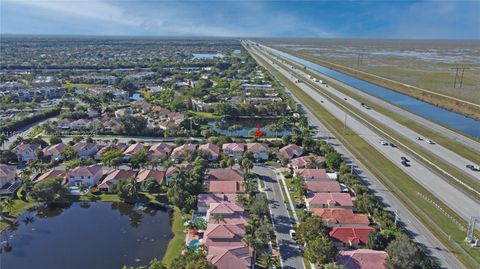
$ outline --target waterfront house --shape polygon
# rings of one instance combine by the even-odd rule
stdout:
[[[77,167],[68,173],[68,185],[82,185],[91,187],[95,185],[103,175],[103,166],[94,164],[87,166],[81,166]]]
[[[229,247],[223,246],[218,247],[216,246],[208,247],[207,260],[209,261],[219,269],[247,269],[252,268],[252,249],[247,246],[233,246]]]
[[[44,173],[35,179],[33,182],[35,184],[43,181],[46,180],[57,178],[61,178],[63,183],[66,183],[66,172],[62,170],[52,169]]]
[[[245,246],[245,243],[241,240],[246,233],[246,229],[245,225],[241,224],[233,224],[213,223],[209,223],[204,233],[203,242],[207,247],[216,246],[218,247],[223,246]]]
[[[110,188],[118,182],[122,180],[126,180],[130,178],[134,178],[136,176],[137,172],[133,170],[129,169],[115,169],[110,172],[107,175],[98,186],[99,191],[107,192],[111,190]]]
[[[193,169],[193,165],[185,163],[183,164],[179,164],[171,166],[167,168],[165,176],[166,184],[169,185],[172,179],[180,170],[183,171],[190,171]]]
[[[246,225],[248,221],[248,215],[242,206],[236,203],[227,203],[221,202],[223,203],[211,203],[207,211],[206,216],[208,223],[213,223],[234,224],[242,224]],[[215,215],[221,216],[221,220],[215,220],[214,214]]]
[[[175,148],[174,148],[171,154],[171,159],[174,160],[178,160],[182,155],[183,154],[187,154],[192,153],[196,150],[197,146],[197,144],[187,143]]]
[[[268,145],[263,143],[248,143],[246,144],[248,152],[249,151],[252,152],[253,156],[256,161],[267,161],[269,156],[268,153]]]
[[[245,144],[243,143],[225,143],[227,144],[223,144],[222,147],[223,153],[227,156],[233,157],[235,159],[239,159],[242,157],[243,153],[245,150]]]
[[[145,148],[144,144],[140,143],[133,143],[135,144],[131,144],[128,148],[124,150],[124,160],[128,161],[129,160],[130,160],[133,155],[138,153],[144,149]]]
[[[160,159],[165,157],[169,155],[173,148],[173,146],[167,143],[162,142],[160,143],[156,143],[152,145],[149,149],[150,156],[156,158],[160,158]]]
[[[227,193],[223,194],[219,193],[203,193],[198,195],[197,200],[197,208],[198,213],[202,214],[206,213],[211,203],[232,203],[236,202],[237,194],[231,193]]]
[[[147,180],[150,179],[157,181],[159,184],[163,184],[166,172],[167,171],[163,168],[160,168],[158,169],[144,169],[140,170],[136,178],[137,183],[138,182],[142,182]]]

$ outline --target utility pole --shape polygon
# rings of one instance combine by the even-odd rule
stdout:
[[[458,80],[459,88],[462,88],[463,85],[464,71],[469,68],[462,66],[463,67],[459,67],[451,68],[455,70],[454,87],[455,89],[457,85],[457,82]]]
[[[398,214],[398,210],[395,210],[394,213],[395,216],[394,221],[395,226],[397,226],[398,218],[399,220]]]
[[[467,231],[467,235],[465,239],[465,241],[469,243],[469,244],[473,243],[474,245],[478,245],[478,240],[476,240],[474,233],[474,232],[476,225],[477,222],[480,222],[480,217],[473,217],[473,215],[470,219]]]

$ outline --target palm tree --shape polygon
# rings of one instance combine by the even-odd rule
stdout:
[[[253,167],[254,166],[252,161],[246,158],[243,158],[241,162],[241,166],[246,170],[246,174],[249,174],[250,171]]]
[[[263,268],[269,269],[274,268],[274,267],[276,264],[276,260],[274,256],[270,253],[265,252],[261,254],[259,258],[260,260],[260,264],[261,264]]]
[[[212,218],[217,224],[224,221],[224,217],[222,215],[218,214],[214,214],[213,213]]]
[[[317,163],[316,157],[312,155],[313,156],[309,156],[306,166],[308,166],[306,167],[310,169],[314,168],[317,168],[318,164]]]
[[[1,202],[1,205],[4,210],[6,210],[10,212],[13,208],[14,204],[13,198],[11,197],[6,197],[8,198],[4,198]]]
[[[5,142],[9,141],[8,140],[8,136],[7,138],[6,134],[2,133],[0,135],[0,143],[3,151]]]

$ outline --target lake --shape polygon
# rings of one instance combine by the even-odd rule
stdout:
[[[204,59],[210,60],[216,58],[222,58],[225,56],[221,53],[193,53],[193,59],[201,59],[206,60]]]
[[[275,119],[263,118],[253,118],[249,119],[245,118],[236,118],[234,119],[222,119],[220,125],[215,122],[217,121],[209,121],[208,125],[212,126],[212,129],[217,132],[224,135],[235,135],[245,137],[253,137],[250,134],[251,131],[257,131],[258,123],[260,123],[261,129],[267,136],[275,136],[275,132],[268,130],[267,125],[275,122]],[[241,125],[244,127],[237,131],[228,131],[228,127],[236,124]],[[291,133],[287,130],[282,130],[284,131],[277,132],[277,136],[280,137],[286,134]]]
[[[18,218],[19,224],[17,229],[1,236],[2,243],[5,244],[6,237],[12,248],[11,252],[3,252],[1,259],[1,266],[6,269],[57,268],[80,269],[121,269],[123,265],[136,266],[147,264],[153,258],[161,259],[165,252],[169,241],[173,236],[170,227],[169,212],[149,207],[143,210],[133,205],[119,202],[93,202],[91,203],[74,203],[63,207],[47,208],[41,208],[24,214]]]

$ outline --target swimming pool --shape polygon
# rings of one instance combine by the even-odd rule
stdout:
[[[81,195],[81,191],[79,187],[75,186],[71,186],[73,187],[69,187],[70,193],[70,194],[75,195]]]

